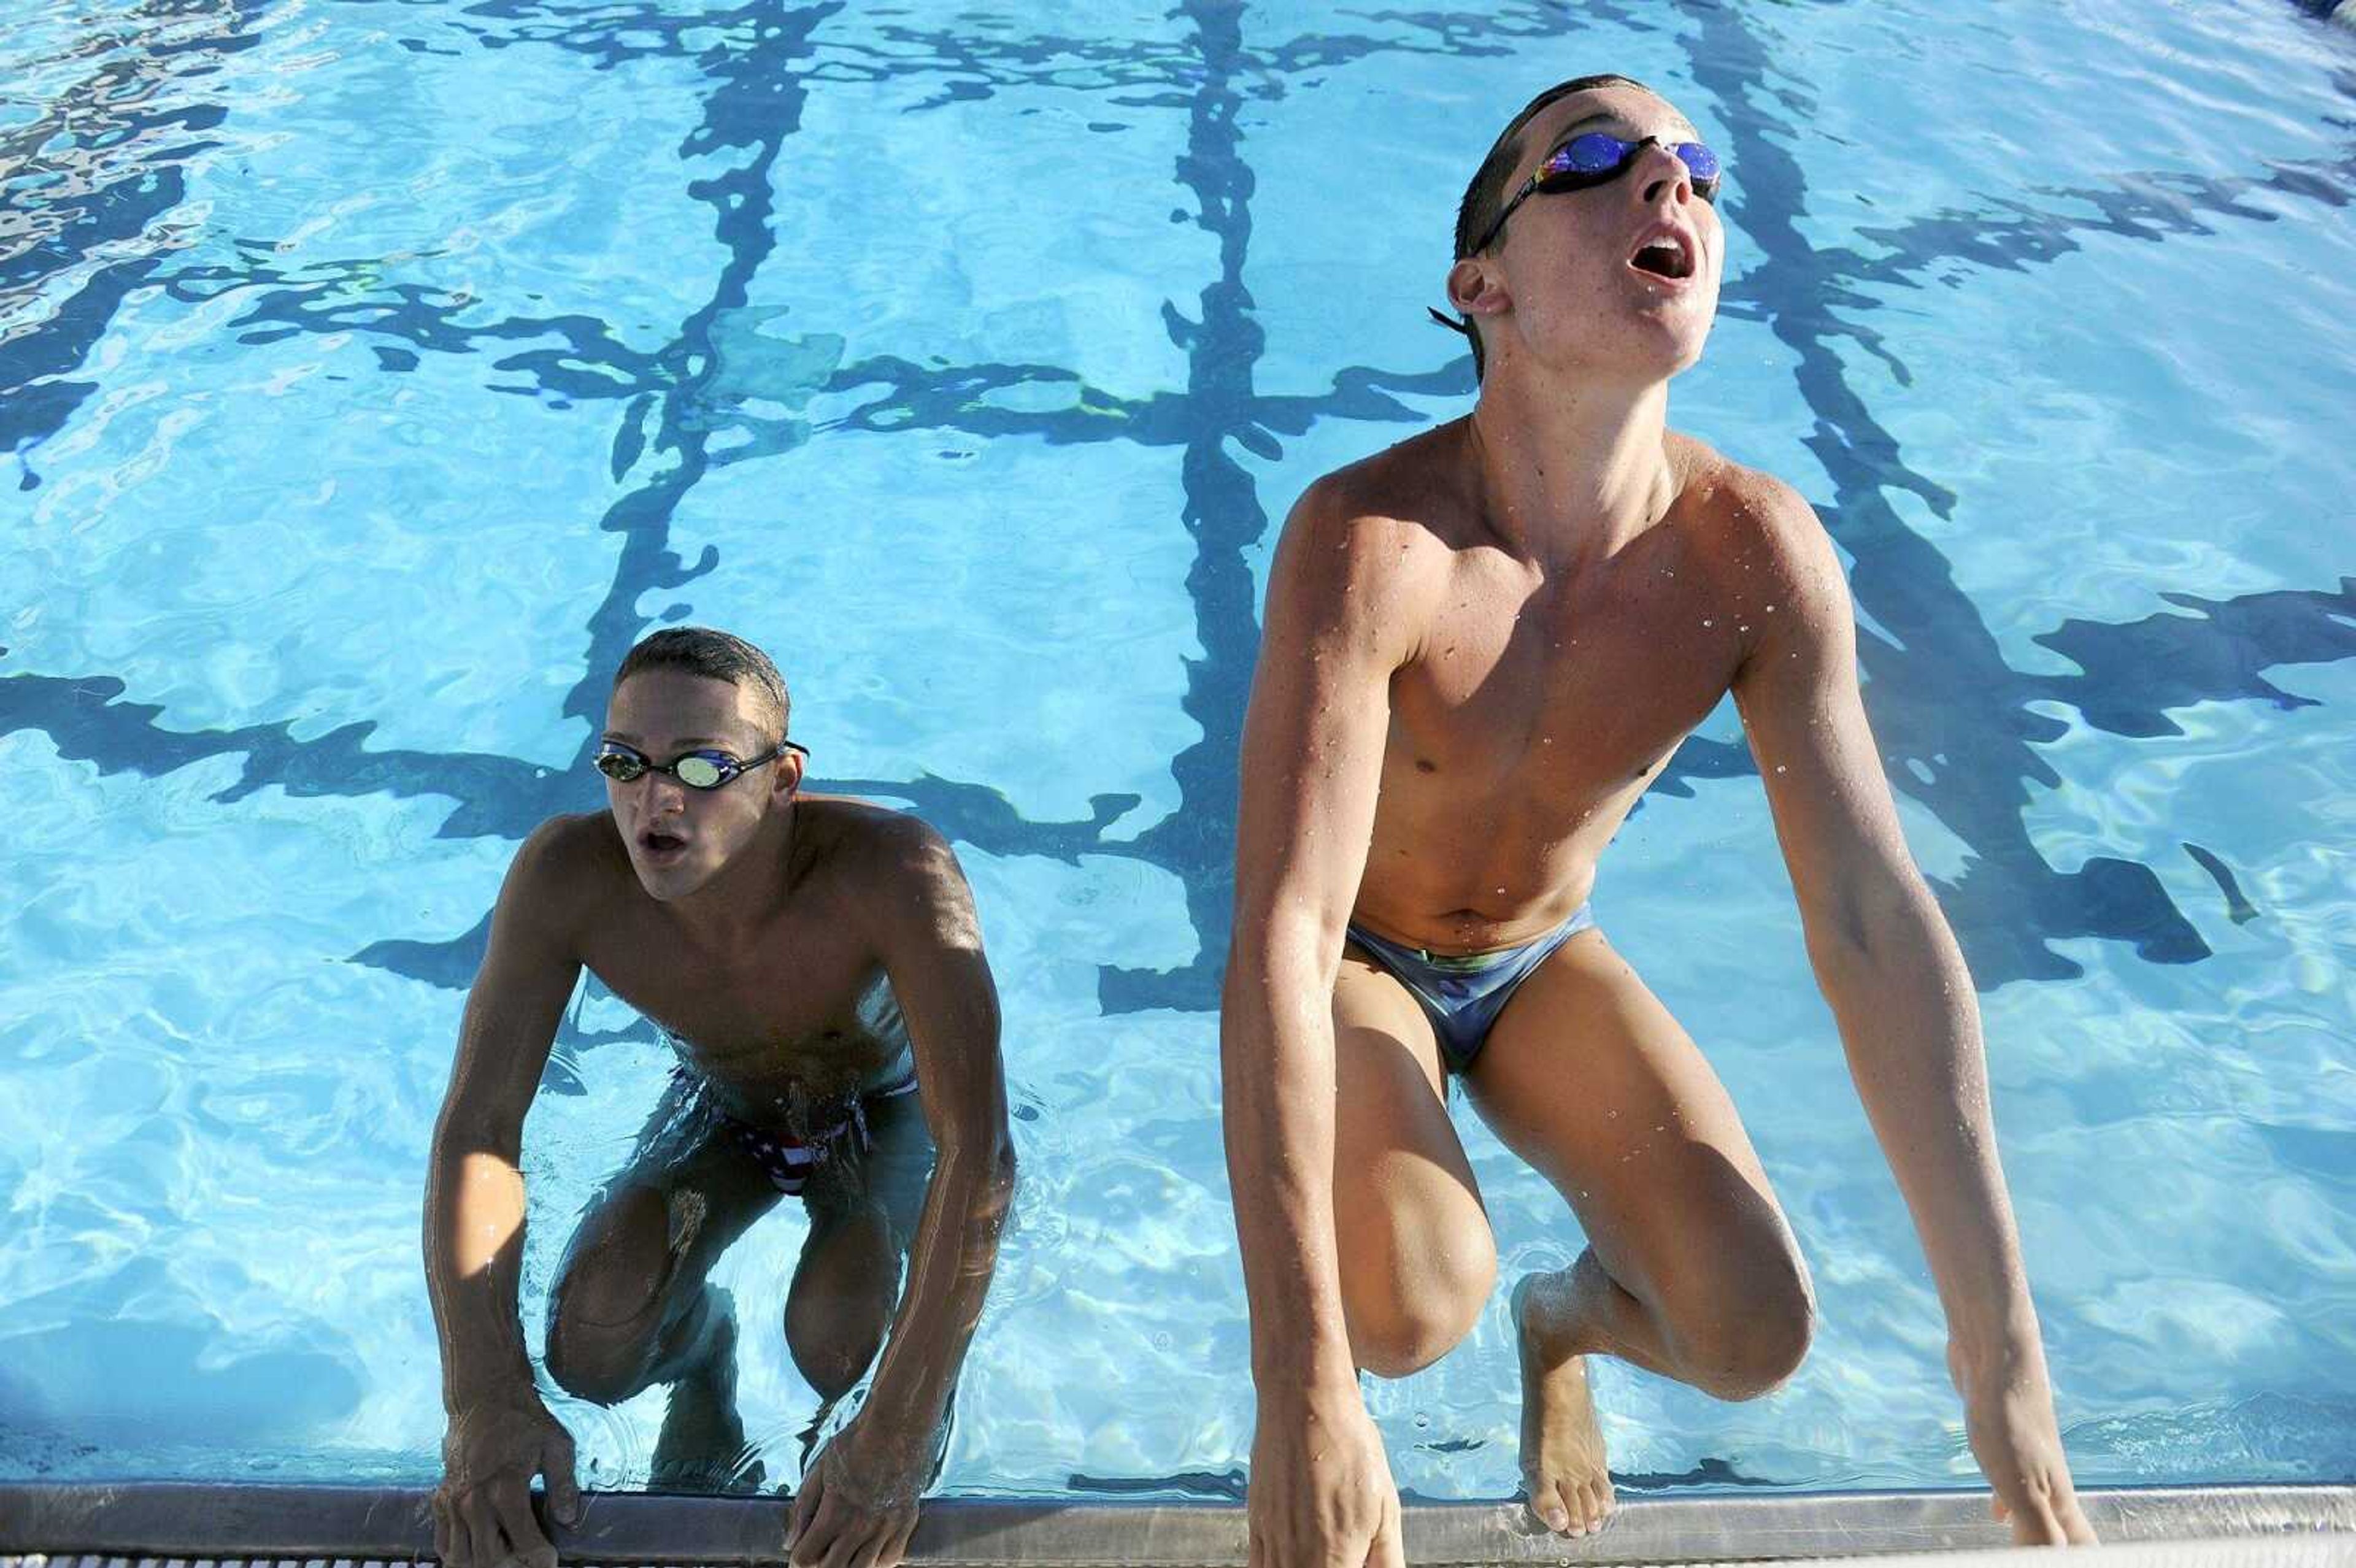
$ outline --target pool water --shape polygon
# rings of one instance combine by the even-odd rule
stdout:
[[[31,0],[0,37],[0,756],[10,787],[0,944],[0,1477],[432,1480],[442,1431],[436,1352],[417,1253],[423,1162],[486,915],[512,849],[541,817],[601,800],[584,760],[613,665],[645,630],[685,618],[741,631],[780,659],[821,781],[916,810],[952,836],[976,888],[1001,990],[1023,1183],[943,1478],[954,1492],[1235,1494],[1251,1435],[1243,1296],[1219,1136],[1215,997],[1226,934],[1237,736],[1275,527],[1311,478],[1470,407],[1470,362],[1432,325],[1456,196],[1501,122],[1547,82],[1608,68],[1659,85],[1729,156],[1727,290],[1708,357],[1674,389],[1673,422],[1798,485],[1839,542],[1857,598],[1867,699],[1908,829],[1981,985],[2001,1142],[2080,1484],[2356,1477],[2356,462],[2348,435],[2356,336],[2356,36],[2286,0],[1515,5],[1422,12],[1249,3],[794,5],[776,0]],[[1769,1399],[1731,1406],[1614,1364],[1598,1374],[1616,1469],[1631,1489],[1972,1484],[1934,1293],[1813,984],[1760,788],[1729,705],[1684,748],[1603,863],[1601,923],[1708,1051],[1744,1115],[1815,1275],[1824,1318],[1808,1364]],[[626,1148],[669,1062],[644,1023],[590,985],[568,1019],[527,1132],[529,1336],[578,1206]],[[1472,1339],[1428,1372],[1369,1391],[1401,1485],[1429,1498],[1511,1492],[1517,1394],[1502,1288]],[[741,1308],[746,1425],[780,1480],[815,1408],[774,1327],[801,1221],[781,1210],[720,1266]],[[1562,1204],[1462,1115],[1510,1279],[1579,1250]],[[557,1401],[597,1485],[642,1481],[661,1406],[657,1392],[613,1410]]]

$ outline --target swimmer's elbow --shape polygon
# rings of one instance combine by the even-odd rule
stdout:
[[[1230,944],[1227,971],[1232,981],[1258,984],[1282,992],[1296,990],[1338,961],[1348,915],[1346,906],[1325,907],[1323,901],[1296,901],[1276,907],[1238,912]],[[1327,973],[1325,988],[1330,988],[1331,976]]]
[[[993,1154],[985,1177],[985,1190],[990,1194],[994,1210],[1002,1214],[1011,1204],[1018,1181],[1018,1160],[1011,1139],[1002,1138]]]
[[[1807,949],[1813,967],[1828,987],[1901,970],[1918,969],[1932,956],[1942,921],[1935,901],[1919,874],[1890,874],[1848,879],[1821,900],[1804,923]]]
[[[955,1133],[940,1142],[936,1152],[938,1169],[960,1173],[979,1195],[1001,1200],[1012,1195],[1017,1177],[1017,1159],[1011,1135],[1002,1126],[960,1135]]]
[[[515,1168],[520,1165],[523,1115],[509,1113],[505,1107],[485,1103],[484,1097],[454,1093],[444,1104],[429,1144],[430,1165],[436,1170],[450,1170],[472,1157],[486,1156],[499,1159]]]
[[[980,1246],[994,1256],[996,1239],[1012,1211],[1017,1183],[1017,1162],[1011,1138],[1001,1134],[982,1141],[982,1146],[943,1145],[937,1152],[936,1180],[949,1180],[949,1212],[961,1215],[957,1226],[969,1236],[968,1246]]]

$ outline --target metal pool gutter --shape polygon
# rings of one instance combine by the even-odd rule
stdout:
[[[263,1563],[385,1568],[431,1559],[432,1533],[425,1490],[138,1482],[120,1485],[0,1485],[0,1568],[166,1568]],[[1407,1558],[1419,1565],[1733,1563],[1975,1550],[2008,1561],[2008,1531],[1991,1521],[1985,1492],[1738,1494],[1628,1500],[1601,1537],[1568,1541],[1531,1529],[1518,1503],[1417,1504],[1405,1510]],[[1229,1503],[1119,1503],[952,1498],[927,1503],[910,1561],[969,1568],[1197,1568],[1244,1562],[1244,1513]],[[2100,1557],[2145,1563],[2356,1563],[2356,1487],[2316,1486],[2095,1490],[2080,1495],[2088,1518],[2107,1545]],[[565,1564],[749,1563],[777,1562],[782,1499],[590,1494],[580,1523],[557,1536]]]

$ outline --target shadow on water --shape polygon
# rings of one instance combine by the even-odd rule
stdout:
[[[254,48],[260,0],[148,0],[125,13],[119,31],[100,28],[80,37],[66,57],[88,69],[48,98],[31,119],[0,127],[0,161],[11,223],[0,235],[0,451],[22,453],[60,429],[98,384],[67,378],[87,359],[126,295],[152,279],[165,254],[185,243],[185,228],[163,220],[186,199],[186,162],[218,144],[200,134],[221,126],[229,111],[202,93],[228,57]],[[46,284],[104,256],[49,315],[26,329],[10,319],[36,304]],[[39,482],[28,465],[19,484],[28,490]],[[21,61],[21,69],[61,62]]]
[[[1860,628],[1858,654],[1869,709],[1892,786],[1922,801],[1974,854],[1962,880],[1939,891],[1980,987],[2083,973],[2049,944],[2086,935],[2126,944],[2151,963],[2192,963],[2211,951],[2145,864],[2098,856],[2072,872],[2057,872],[2030,842],[2024,817],[2029,782],[2057,786],[2062,779],[2033,748],[2065,734],[2066,725],[2028,706],[2040,699],[2070,702],[2104,728],[2158,701],[2172,705],[2274,693],[2254,673],[2269,664],[2349,656],[2345,627],[2326,631],[2346,594],[2253,594],[2205,617],[2158,617],[2126,627],[2072,622],[2040,639],[2080,662],[2085,676],[2060,681],[2013,671],[1942,555],[1899,517],[1889,493],[1906,490],[1946,517],[1957,497],[1906,464],[1898,443],[1849,383],[1834,343],[1853,338],[1905,374],[1871,330],[1834,315],[1835,305],[1870,308],[1859,284],[1906,280],[1941,256],[2017,271],[2072,251],[2072,229],[2104,230],[2147,240],[2211,232],[2193,212],[2272,220],[2237,197],[2260,187],[2338,206],[2348,197],[2353,159],[2244,182],[2137,176],[2122,191],[2070,191],[2098,216],[2072,219],[2013,209],[1999,221],[1942,219],[1870,236],[1901,249],[1888,261],[1860,263],[1852,252],[1817,251],[1799,232],[1809,193],[1799,165],[1770,133],[1814,109],[1800,89],[1769,90],[1767,48],[1730,8],[1693,5],[1700,25],[1689,41],[1693,78],[1720,101],[1744,180],[1730,208],[1765,261],[1748,276],[1748,293],[1772,331],[1798,355],[1797,386],[1816,423],[1807,443],[1835,484],[1834,500],[1818,510],[1849,560],[1856,602],[1890,637]]]
[[[822,27],[841,7],[755,3],[704,10],[495,1],[440,19],[473,47],[564,48],[600,69],[650,54],[693,59],[711,84],[683,157],[736,156],[693,184],[727,256],[708,300],[662,350],[634,352],[589,315],[488,318],[475,300],[398,283],[374,260],[284,264],[266,240],[238,242],[234,261],[166,270],[153,253],[101,266],[44,322],[0,345],[0,445],[28,461],[95,386],[71,379],[131,288],[153,283],[192,303],[240,290],[252,298],[230,327],[253,342],[297,333],[352,332],[371,340],[383,372],[402,374],[428,354],[485,354],[510,391],[621,406],[612,471],[644,476],[599,522],[622,543],[611,588],[590,616],[565,713],[596,719],[607,673],[649,623],[637,605],[718,570],[716,548],[685,561],[669,545],[675,508],[706,474],[840,429],[1131,443],[1180,450],[1197,641],[1182,704],[1203,735],[1172,761],[1181,805],[1132,841],[1103,837],[1134,798],[1098,795],[1086,820],[1033,821],[988,784],[934,777],[823,781],[908,804],[955,838],[999,855],[1138,859],[1176,875],[1185,888],[1197,955],[1175,970],[1102,969],[1104,1008],[1214,1008],[1227,930],[1237,742],[1258,635],[1248,554],[1270,526],[1251,477],[1226,443],[1269,461],[1322,419],[1410,425],[1426,418],[1399,399],[1470,393],[1469,360],[1414,371],[1344,366],[1318,397],[1262,396],[1252,382],[1264,341],[1248,284],[1253,178],[1237,115],[1245,101],[1315,89],[1326,71],[1376,53],[1499,55],[1601,23],[1650,30],[1662,12],[1521,5],[1487,14],[1382,12],[1357,18],[1389,34],[1334,33],[1255,46],[1234,0],[1194,0],[1173,12],[1183,35],[1141,45],[1033,35],[984,16],[958,35],[892,24],[849,38]],[[2134,738],[2174,733],[2168,709],[2216,699],[2298,703],[2262,677],[2275,665],[2349,658],[2351,588],[2170,601],[2192,612],[2117,625],[2072,620],[2039,639],[2080,666],[2079,677],[2028,676],[2010,668],[1941,553],[1906,526],[1889,496],[1902,489],[1945,516],[1957,498],[1913,467],[1848,379],[1835,346],[1851,340],[1907,376],[1878,335],[1851,317],[1876,306],[1870,291],[2051,262],[2092,233],[2160,243],[2276,216],[2244,199],[2257,190],[2339,208],[2356,197],[2356,155],[2228,181],[2156,173],[2045,195],[2076,212],[1991,197],[1992,216],[1947,212],[1862,235],[1887,253],[1815,248],[1800,233],[1809,193],[1799,165],[1768,133],[1806,104],[1789,85],[1768,87],[1768,48],[1732,8],[1686,5],[1692,80],[1719,102],[1746,177],[1730,210],[1763,257],[1726,307],[1764,324],[1797,355],[1796,388],[1834,495],[1819,510],[1851,563],[1852,591],[1872,624],[1859,641],[1868,701],[1894,786],[1918,798],[1972,850],[1970,869],[1941,892],[1982,987],[2077,974],[2048,944],[2085,935],[2128,944],[2147,961],[2190,963],[2208,950],[2147,866],[2113,858],[2059,873],[2028,838],[2028,786],[2061,782],[2036,748],[2066,730],[2031,703],[2067,703],[2094,726]],[[759,339],[747,285],[776,244],[770,180],[814,84],[934,77],[943,86],[906,112],[1036,86],[1100,93],[1115,107],[1184,110],[1187,140],[1173,171],[1220,260],[1189,311],[1164,304],[1164,327],[1188,361],[1185,388],[1127,400],[1052,364],[927,365],[884,356],[843,365],[840,338]],[[229,801],[270,784],[298,794],[444,795],[457,802],[442,835],[519,838],[550,812],[594,806],[593,781],[498,756],[368,750],[365,721],[304,741],[284,723],[194,732],[171,731],[112,677],[0,673],[0,731],[41,731],[69,757],[150,777],[221,753],[245,757]],[[182,196],[177,164],[208,144],[162,137],[219,126],[219,107],[140,110],[155,91],[91,86],[117,144],[147,149],[106,165],[105,196],[59,218],[42,244],[0,259],[0,288],[29,293],[104,247],[153,232]],[[444,987],[466,985],[479,957],[488,919],[455,939],[369,944],[354,959]],[[97,67],[162,80],[213,50],[244,48],[255,7],[158,4],[155,13],[217,18],[202,39]],[[824,426],[755,419],[741,406],[779,375],[808,391],[869,395]],[[1744,746],[1694,737],[1654,788],[1669,798],[1753,770]],[[987,400],[1015,386],[1066,389],[1066,406],[1023,412]],[[2210,850],[2187,847],[2244,919],[2234,872]],[[52,124],[35,145],[73,147],[86,122]],[[408,36],[412,50],[447,53],[434,37]]]

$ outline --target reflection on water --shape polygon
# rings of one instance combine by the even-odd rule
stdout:
[[[1,1036],[0,1125],[48,1129],[4,1167],[35,1219],[1,1254],[12,1365],[0,1465],[56,1473],[94,1435],[158,1473],[223,1473],[273,1446],[337,1473],[423,1473],[410,1281],[370,1288],[390,1331],[352,1324],[351,1307],[268,1255],[172,1251],[183,1228],[265,1223],[224,1211],[230,1177],[266,1181],[236,1148],[268,1145],[273,1171],[311,1170],[323,1212],[373,1241],[348,1267],[407,1270],[414,1148],[393,1138],[374,1168],[328,1177],[338,1138],[363,1113],[344,1085],[383,1071],[415,1100],[446,1063],[449,1008],[479,961],[497,867],[552,812],[594,807],[584,769],[607,671],[649,625],[743,592],[791,673],[863,629],[763,574],[767,554],[833,526],[796,507],[811,471],[875,464],[874,507],[897,494],[879,452],[1010,453],[1041,497],[990,496],[973,527],[1002,532],[1009,578],[1022,574],[1027,509],[1053,510],[1055,476],[1106,448],[1159,488],[1156,510],[1087,519],[1180,539],[1173,570],[1115,586],[1066,654],[1083,686],[1126,681],[1092,651],[1166,597],[1178,635],[1144,659],[1172,660],[1188,740],[1157,759],[1155,777],[1096,765],[1087,726],[1056,727],[1035,693],[973,722],[1037,727],[1039,772],[1085,780],[1085,813],[1042,812],[1033,777],[972,776],[886,745],[830,784],[908,805],[941,827],[975,866],[1008,987],[1029,1170],[992,1320],[1003,1348],[949,1457],[949,1483],[1216,1494],[1248,1437],[1214,1104],[1202,1056],[1226,943],[1239,714],[1257,645],[1257,572],[1289,496],[1310,473],[1451,415],[1472,389],[1451,342],[1370,325],[1305,347],[1283,278],[1307,258],[1321,289],[1428,293],[1427,261],[1327,255],[1291,150],[1307,140],[1333,172],[1316,203],[1390,201],[1428,226],[1436,203],[1393,193],[1446,178],[1404,125],[1445,79],[1478,120],[1540,61],[1628,58],[1725,132],[1740,256],[1697,397],[1752,409],[1739,434],[1815,501],[1852,581],[1867,697],[1893,785],[1961,847],[1938,889],[1990,993],[2028,983],[2019,1027],[1990,1037],[2030,1041],[2146,1008],[2216,1019],[2187,1047],[2277,1040],[2333,1018],[2329,955],[2345,953],[2345,706],[2300,693],[2356,653],[2356,582],[2321,561],[2251,592],[2156,574],[2146,612],[2080,614],[2068,560],[2051,561],[2034,643],[2076,672],[2039,669],[2010,628],[2019,619],[1961,586],[1983,544],[1951,526],[2034,501],[1974,472],[1968,390],[1916,387],[1921,322],[1985,311],[1991,340],[2041,329],[2007,291],[2095,261],[2122,290],[2190,249],[2275,255],[2345,239],[2286,235],[2356,200],[2356,65],[2286,8],[2245,7],[2250,57],[2286,82],[2243,172],[2103,163],[2017,169],[1964,208],[1855,209],[1835,170],[1881,105],[1842,105],[1837,44],[1850,18],[1695,6],[1509,7],[1351,20],[1196,0],[1099,25],[1089,15],[862,16],[773,0],[707,6],[163,3],[45,16],[0,55],[0,442],[17,480],[0,611],[0,747],[55,777],[55,824],[139,888],[168,866],[213,889],[243,951],[338,964],[333,993],[266,958],[209,948],[160,906],[135,929],[187,974],[112,944],[118,906],[44,894],[10,928],[27,1022]],[[2136,1271],[2164,1241],[2118,1238],[2115,1274],[2085,1282],[2073,1436],[2121,1477],[2295,1476],[2344,1469],[2349,1413],[2282,1392],[2356,1366],[2356,1345],[2322,1329],[2237,1339],[2229,1300]],[[516,576],[544,663],[469,668],[476,612],[329,625],[309,594],[364,552],[260,531],[253,501],[201,465],[198,436],[228,451],[231,478],[280,458],[350,483],[389,477],[325,522],[372,527],[438,485],[463,518],[498,510],[485,472],[547,475],[535,533],[445,529],[412,571]],[[1952,1456],[1908,1428],[1875,1425],[1936,1379],[1892,1363],[1887,1400],[1847,1392],[1867,1350],[1842,1360],[1838,1327],[1775,1416],[1708,1410],[1627,1387],[1627,1485],[1945,1477]],[[1090,176],[1149,140],[1152,219],[1128,267],[1160,306],[1166,375],[991,312],[1021,280],[986,277],[977,229],[1010,203],[1081,238],[1135,203],[1141,181]],[[543,164],[493,111],[503,97],[542,101],[626,82],[668,209],[646,199],[534,282],[525,233],[543,180],[591,187],[612,172]],[[584,992],[535,1117],[534,1221],[545,1245],[637,1123],[650,1039],[641,1024]],[[1726,866],[1705,823],[1744,811],[1748,753],[1724,726],[1688,741],[1633,827],[1612,891],[1642,919],[1708,910],[1665,866]],[[1894,1317],[1919,1291],[1910,1242],[1808,1149],[1769,1149],[1820,1269]],[[514,185],[377,192],[412,216],[401,246],[337,249],[350,177],[327,128],[379,123],[385,136],[454,143],[519,170]],[[2187,724],[2207,704],[2264,715],[2222,806],[2178,830],[2062,832],[2056,812],[2115,788],[2140,759],[2184,773],[2219,756]],[[1486,1367],[1439,1372],[1438,1429],[1399,1419],[1410,1485],[1495,1488],[1510,1475],[1511,1405]],[[2291,1277],[2317,1293],[2306,1317],[2354,1290],[2345,1225],[2281,1200],[2278,1238],[2219,1264]],[[2326,1097],[2323,1125],[2253,1118],[2244,1179],[2331,1186],[2356,1108]],[[793,1386],[778,1350],[747,1336],[745,1456],[775,1471],[829,1418],[770,1396]],[[922,284],[877,296],[770,292],[810,255],[900,243]],[[2023,1122],[2054,1137],[2164,1113],[2140,1056],[2040,1121],[2021,1081]],[[567,1407],[609,1481],[643,1476],[659,1409]],[[2147,1360],[2253,1366],[2266,1388],[2221,1403],[2148,1409]],[[1131,1417],[1135,1431],[1055,1385],[1142,1366],[1192,1409]],[[250,603],[205,574],[241,549],[316,551],[290,585]],[[1020,190],[962,183],[946,148],[986,127],[1040,175]],[[412,714],[529,710],[511,741],[419,743]],[[1967,118],[2069,113],[2033,83],[1973,81]],[[127,1389],[218,1415],[202,1441],[150,1435]],[[203,668],[235,722],[194,721],[151,671]],[[2233,397],[2280,399],[2323,429],[2325,389],[2253,368]],[[2335,502],[2312,476],[2285,475],[2285,520],[2329,538]],[[886,704],[926,705],[928,648],[878,665]],[[1530,1233],[1559,1237],[1543,1198],[1483,1167]],[[731,469],[764,475],[760,517],[734,517],[714,499]],[[1740,1095],[1772,1102],[1770,1048],[1721,1065]],[[655,321],[606,304],[658,272],[677,304]],[[1108,866],[1136,874],[1118,906],[1060,907]],[[117,1320],[162,1326],[126,1383]],[[1921,434],[1924,390],[1964,410],[1944,442]],[[209,411],[198,435],[155,428],[145,403]],[[380,404],[433,433],[380,439],[361,419]],[[14,864],[20,886],[65,886],[36,846]],[[135,593],[107,590],[125,563],[169,549]],[[1737,898],[1733,912],[1766,930],[1789,905]],[[973,579],[976,647],[1002,586]],[[561,558],[589,584],[536,581],[535,556]],[[224,644],[252,656],[249,676],[211,673]],[[303,886],[246,911],[239,887]],[[2173,499],[2127,496],[2116,527]],[[2230,319],[2178,324],[2187,335],[2251,330]],[[1762,990],[1804,983],[1761,958]],[[2057,1236],[2098,1221],[2051,1206]],[[2170,1295],[2173,1316],[2141,1306],[2143,1283]]]

